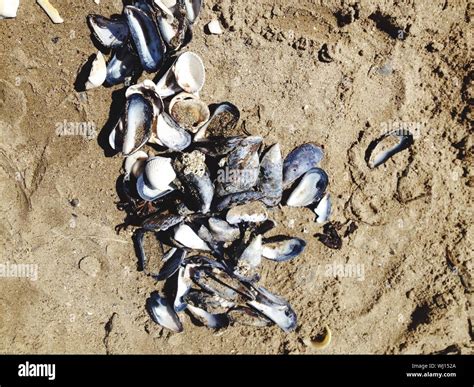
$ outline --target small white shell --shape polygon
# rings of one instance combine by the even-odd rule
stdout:
[[[145,172],[147,180],[150,186],[150,188],[163,191],[167,189],[172,181],[176,178],[176,174],[171,164],[172,159],[163,157],[158,156],[148,159],[145,168]]]
[[[19,0],[0,0],[0,19],[3,18],[15,18],[17,15],[17,11],[19,7]]]
[[[86,90],[101,86],[105,81],[107,73],[107,67],[105,59],[102,53],[98,52],[95,59],[92,64],[92,68],[85,86]]]
[[[188,248],[199,250],[209,251],[210,250],[209,246],[187,225],[183,224],[175,228],[174,233],[174,239],[178,242],[184,246]]]
[[[223,33],[223,31],[218,20],[216,19],[212,19],[207,25],[207,27],[210,33],[218,35]]]
[[[205,82],[205,69],[202,59],[195,53],[189,51],[182,54],[178,57],[173,65],[158,82],[157,86],[159,90],[159,95],[163,98],[173,95],[181,91],[185,91],[189,93],[197,94],[202,88]]]

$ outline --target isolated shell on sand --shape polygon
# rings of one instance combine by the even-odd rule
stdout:
[[[46,13],[55,24],[60,24],[64,22],[56,8],[54,8],[52,4],[47,0],[37,0],[38,5],[40,5]]]
[[[15,18],[17,15],[17,11],[19,7],[19,0],[0,0],[0,19],[5,18]]]
[[[210,33],[218,35],[223,33],[223,31],[219,22],[217,19],[212,19],[207,25],[207,27]]]

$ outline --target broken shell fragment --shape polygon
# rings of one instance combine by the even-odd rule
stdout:
[[[19,7],[19,0],[0,0],[0,19],[5,18],[14,18],[17,16],[17,12]]]
[[[330,195],[326,194],[321,200],[318,204],[314,210],[315,214],[317,215],[317,219],[316,219],[318,223],[323,223],[327,221],[328,220],[331,213],[331,202]]]
[[[208,245],[193,231],[191,227],[185,224],[183,224],[176,227],[174,231],[174,239],[183,246],[188,247],[186,248],[207,251],[211,251]]]
[[[223,33],[223,31],[219,22],[217,19],[213,19],[207,24],[207,28],[210,33],[213,34],[219,35]]]
[[[53,7],[49,1],[50,0],[37,0],[37,3],[46,13],[49,16],[53,23],[58,24],[60,24],[64,22],[56,8]]]
[[[105,82],[107,73],[107,67],[104,56],[101,52],[98,52],[95,59],[92,64],[92,68],[87,81],[85,85],[85,89],[87,90],[101,86]]]

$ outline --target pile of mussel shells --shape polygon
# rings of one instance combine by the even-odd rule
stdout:
[[[183,47],[191,39],[191,29],[201,6],[199,1],[139,1],[136,5],[126,6],[122,17],[111,20],[96,16],[89,17],[89,24],[101,42],[117,51],[107,66],[107,82],[112,83],[130,73],[128,63],[138,62],[145,71],[163,71],[158,81],[145,80],[127,87],[125,107],[109,137],[110,147],[125,156],[124,171],[119,188],[122,200],[119,206],[129,215],[125,225],[136,226],[133,239],[141,270],[158,281],[165,281],[162,294],[156,291],[151,294],[145,306],[156,323],[177,333],[183,330],[181,313],[187,312],[195,322],[216,330],[234,324],[263,327],[275,324],[288,333],[297,326],[297,316],[287,301],[264,288],[260,283],[259,268],[263,259],[278,262],[294,259],[304,251],[307,242],[299,238],[283,235],[265,236],[276,225],[269,217],[269,209],[283,205],[294,207],[308,207],[315,211],[317,221],[323,223],[330,216],[331,202],[327,191],[329,179],[325,171],[318,167],[324,155],[322,147],[310,142],[298,146],[283,158],[279,143],[265,145],[261,136],[231,135],[237,127],[240,117],[239,108],[228,102],[213,104],[212,109],[198,97],[205,81],[205,69],[202,59],[195,53],[188,51],[177,54],[168,70],[160,67],[166,55]],[[122,58],[121,65],[115,66],[118,57]]]

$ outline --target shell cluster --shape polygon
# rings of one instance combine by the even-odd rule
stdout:
[[[214,104],[211,108],[198,97],[205,81],[205,68],[201,57],[189,51],[179,52],[191,39],[193,26],[203,5],[197,0],[142,1],[126,7],[120,17],[109,19],[96,15],[89,16],[88,21],[94,36],[104,48],[113,49],[108,64],[100,53],[92,67],[87,87],[95,87],[103,83],[115,84],[132,80],[137,71],[156,72],[162,74],[156,81],[148,80],[133,84],[126,89],[124,109],[109,137],[110,147],[125,156],[124,171],[119,188],[121,199],[118,207],[128,213],[124,226],[137,226],[133,238],[141,270],[158,281],[166,281],[163,294],[154,291],[145,304],[154,322],[173,331],[182,332],[182,312],[186,310],[197,322],[214,329],[239,324],[264,327],[275,324],[285,331],[296,329],[297,315],[287,301],[261,286],[258,270],[263,259],[279,262],[291,260],[304,252],[306,242],[300,238],[281,235],[269,237],[264,235],[276,225],[269,217],[269,208],[281,205],[313,208],[318,222],[325,222],[330,215],[331,203],[327,190],[329,179],[325,171],[318,167],[324,155],[322,148],[312,142],[295,147],[284,159],[278,143],[265,146],[261,136],[229,135],[238,125],[240,113],[236,106],[228,102]]]

